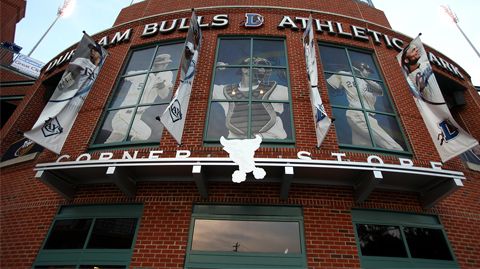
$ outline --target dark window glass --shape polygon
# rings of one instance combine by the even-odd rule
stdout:
[[[83,269],[122,269],[126,268],[125,266],[117,265],[82,265],[78,268]]]
[[[344,48],[339,48],[324,46],[320,46],[320,51],[322,63],[324,71],[333,72],[337,73],[341,71],[349,71],[351,70],[349,62],[346,54]]]
[[[332,105],[335,122],[337,137],[342,146],[350,146],[390,150],[395,151],[404,151],[408,149],[404,140],[396,115],[386,91],[385,85],[381,79],[380,73],[372,55],[345,48],[332,47],[320,44],[320,53],[330,101]]]
[[[90,238],[87,248],[114,249],[129,249],[131,248],[136,226],[137,219],[133,218],[127,218],[123,219],[96,219]]]
[[[134,142],[157,143],[160,141],[163,130],[163,126],[158,119],[172,98],[180,60],[183,47],[183,43],[175,43],[137,50],[132,53],[128,64],[123,74],[119,79],[119,83],[114,93],[102,125],[95,139],[94,144],[98,145],[105,144],[113,144]]]
[[[217,220],[211,220],[197,219],[195,222],[192,244],[192,250],[199,251],[243,252],[295,254],[301,253],[300,232],[299,222],[249,221]]]
[[[222,64],[231,65],[239,65],[244,64],[244,60],[250,57],[250,51],[251,47],[250,44],[250,40],[246,39],[221,39],[219,42],[219,49],[217,59],[217,66]]]
[[[353,66],[352,67],[355,75],[359,77],[374,79],[379,80],[380,78],[378,71],[375,67],[376,65],[371,54],[362,53],[354,51],[349,51],[349,55]],[[366,73],[361,71],[360,66],[363,65],[367,67],[370,67],[370,72]]]
[[[285,48],[284,47],[284,43],[272,40],[254,40],[253,45],[253,56],[265,59],[273,66],[286,66],[286,59],[284,55]]]
[[[74,269],[78,268],[74,265],[39,265],[35,266],[35,269]]]
[[[407,253],[402,238],[400,228],[396,226],[365,224],[356,224],[357,232],[362,255],[365,256],[375,256],[398,257],[407,257]]]
[[[69,219],[65,220],[57,220],[54,225],[49,237],[48,238],[44,248],[47,249],[79,249],[83,248],[90,226],[92,222],[92,219]]]
[[[434,259],[445,260],[454,260],[451,254],[442,230],[436,229],[423,228],[409,227],[404,227],[404,231],[405,235],[411,255],[414,258]]]
[[[244,39],[220,39],[214,77],[214,83],[211,98],[206,135],[206,139],[215,142],[222,136],[229,138],[253,138],[258,134],[266,140],[287,142],[293,140],[293,126],[291,122],[290,95],[286,62],[285,46],[283,40],[246,38]]]
[[[228,137],[228,130],[226,124],[226,120],[224,112],[229,105],[229,103],[223,102],[212,102],[210,105],[209,116],[208,120],[209,126],[206,134],[208,138],[213,139],[219,140],[221,136]]]
[[[125,71],[126,74],[130,74],[144,71],[148,69],[152,61],[153,56],[155,52],[155,48],[151,48],[142,50],[135,51],[133,52]]]
[[[407,147],[402,138],[402,134],[399,126],[396,120],[393,116],[372,113],[368,113],[370,126],[373,130],[372,131],[374,141],[377,146],[382,148],[389,149],[401,150]],[[377,126],[381,126],[383,128],[377,128]],[[388,133],[388,136],[382,132]]]

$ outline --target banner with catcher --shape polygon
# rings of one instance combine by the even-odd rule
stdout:
[[[320,147],[331,125],[331,120],[326,113],[318,88],[318,77],[316,56],[316,52],[315,48],[316,44],[314,37],[313,24],[313,20],[311,15],[310,15],[303,37],[303,43],[304,51],[306,62],[306,67],[309,81],[310,85],[310,95],[317,139],[317,147]]]
[[[24,136],[55,153],[60,154],[62,148],[77,116],[78,112],[82,106],[102,66],[107,55],[107,51],[93,40],[91,37],[84,33],[83,37],[79,43],[71,60],[53,94],[47,103],[33,127],[30,131],[24,133]]]
[[[190,20],[190,24],[185,43],[185,47],[180,64],[180,84],[172,100],[161,116],[160,118],[162,123],[179,144],[181,144],[182,136],[190,98],[193,82],[195,75],[198,56],[201,45],[202,34],[194,10]]]
[[[434,75],[425,50],[419,35],[397,55],[397,59],[403,71],[417,106],[438,152],[443,162],[447,161],[478,145],[477,141],[461,128],[453,118],[444,99],[436,79]]]

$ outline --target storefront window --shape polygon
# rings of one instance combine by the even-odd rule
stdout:
[[[86,268],[90,269],[117,268],[127,268],[130,262],[131,257],[142,211],[142,205],[113,205],[111,206],[70,206],[62,207],[55,219],[43,245],[37,257],[33,268],[38,269],[44,268],[53,269],[77,269]]]
[[[186,269],[201,268],[261,268],[296,269],[307,268],[305,244],[303,229],[303,216],[301,208],[297,207],[265,206],[204,205],[195,205],[193,211],[185,267]]]
[[[93,147],[98,147],[138,143],[159,143],[164,128],[158,118],[167,107],[173,95],[173,88],[176,79],[183,47],[183,43],[172,43],[135,50],[131,53],[128,63],[119,79],[117,87],[114,92],[102,124],[94,141]]]
[[[195,251],[243,252],[262,253],[301,253],[299,222],[293,222],[256,221],[246,220],[242,221],[228,220],[197,219],[195,222],[194,232],[192,242],[192,250]],[[235,242],[232,246],[231,242]]]
[[[248,38],[220,38],[218,46],[217,58],[214,70],[214,76],[207,124],[205,132],[205,142],[218,142],[221,136],[228,138],[252,138],[256,135],[262,136],[264,142],[271,142],[290,143],[294,142],[288,74],[285,45],[284,40],[274,39]]]
[[[385,85],[382,79],[378,68],[371,54],[347,48],[320,44],[320,54],[328,91],[329,98],[333,111],[333,115],[336,119],[335,124],[338,139],[341,146],[346,148],[367,149],[402,153],[409,151],[398,121],[397,116],[391,102]]]
[[[389,212],[373,210],[359,210],[353,209],[352,216],[358,245],[362,268],[459,268],[455,260],[442,225],[440,223],[437,217],[430,215],[422,215],[394,212]]]

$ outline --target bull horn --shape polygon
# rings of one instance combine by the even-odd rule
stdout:
[[[225,136],[221,136],[220,141],[220,142],[224,147],[226,145],[227,141],[224,137]]]

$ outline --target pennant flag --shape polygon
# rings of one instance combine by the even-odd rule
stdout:
[[[31,130],[24,133],[24,136],[55,153],[60,154],[61,150],[77,116],[78,112],[82,106],[84,101],[90,90],[102,66],[107,55],[107,51],[95,42],[91,37],[84,33],[82,40],[79,43],[71,60],[53,94],[48,102]]]
[[[198,59],[198,55],[201,45],[202,34],[194,10],[190,20],[190,24],[185,43],[184,52],[180,64],[180,84],[172,100],[161,116],[160,119],[162,123],[179,144],[181,144],[181,141],[186,117],[194,78],[196,69],[196,64]]]
[[[317,147],[319,147],[323,141],[331,125],[331,120],[326,113],[321,97],[318,90],[318,79],[315,44],[313,26],[313,20],[311,15],[310,15],[303,37],[303,43],[306,62],[306,66],[308,77],[310,84],[310,96],[315,124],[316,133],[317,139]]]
[[[397,55],[397,59],[403,71],[417,106],[438,152],[443,162],[447,161],[478,145],[477,141],[461,128],[453,118],[446,104],[438,84],[434,75],[425,50],[419,36],[418,36]]]

